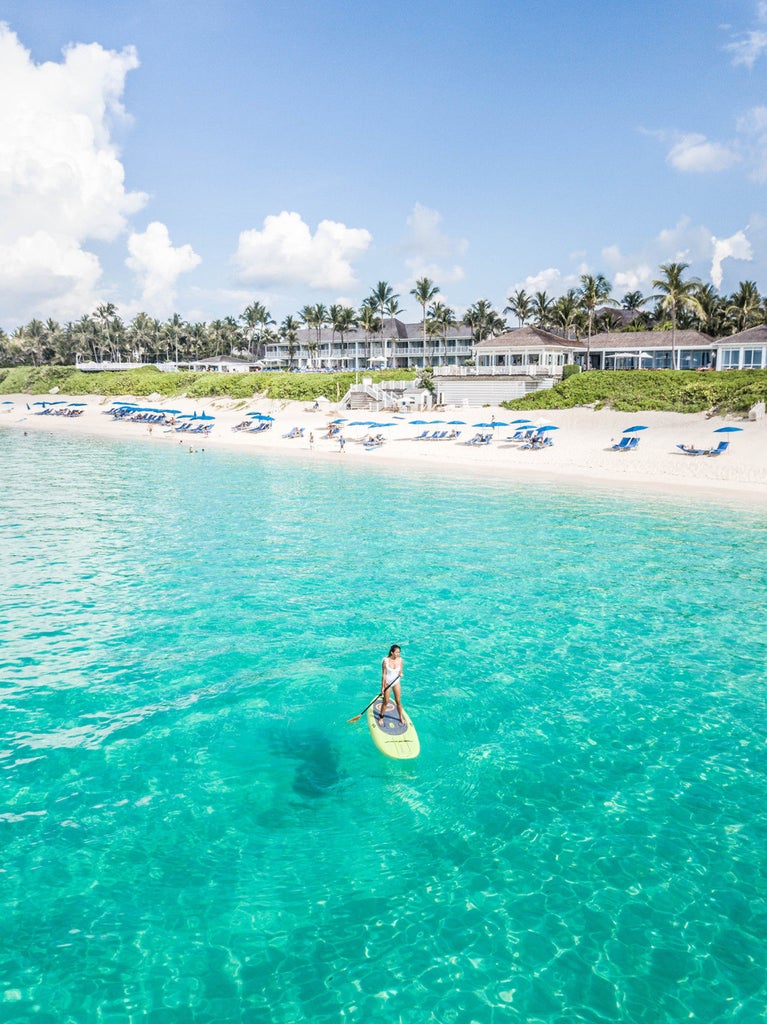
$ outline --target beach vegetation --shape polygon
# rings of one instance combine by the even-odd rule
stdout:
[[[73,367],[55,366],[0,368],[0,394],[46,394],[56,387],[61,393],[73,396],[100,395],[110,397],[129,395],[142,396],[249,399],[255,397],[301,401],[311,401],[321,396],[336,402],[358,378],[354,372],[318,373],[273,372],[232,374],[187,371],[164,372],[151,365],[123,371],[83,372]],[[415,380],[415,371],[401,370],[364,371],[376,383],[386,380]]]
[[[745,414],[756,402],[767,401],[767,370],[735,370],[700,372],[687,370],[625,371],[606,370],[571,373],[551,388],[528,393],[524,397],[500,403],[512,411],[574,408],[579,406],[606,407],[622,412],[665,411],[688,413],[703,412]]]

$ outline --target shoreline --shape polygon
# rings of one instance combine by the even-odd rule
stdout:
[[[191,447],[195,451],[215,449],[347,462],[356,465],[381,465],[503,481],[541,481],[609,490],[694,496],[716,502],[737,500],[767,506],[767,418],[757,421],[692,414],[649,412],[635,414],[585,408],[529,412],[531,422],[556,428],[548,432],[554,444],[541,450],[526,450],[508,440],[515,428],[507,426],[481,430],[476,423],[508,423],[525,415],[498,407],[454,408],[409,414],[336,411],[335,404],[323,403],[317,412],[311,403],[258,399],[247,402],[229,399],[75,397],[57,396],[8,396],[0,418],[0,428],[67,435],[142,439],[148,443]],[[115,420],[104,413],[117,401],[133,401],[145,406],[216,417],[209,436],[178,433],[164,425]],[[82,416],[37,415],[34,401],[81,402]],[[232,430],[250,410],[274,417],[270,428],[256,434]],[[719,456],[689,456],[677,449],[678,443],[710,448],[720,440],[730,441],[728,449]],[[611,448],[631,425],[643,425],[635,451],[615,451]],[[368,451],[361,442],[370,428],[353,424],[367,420],[391,425],[371,430],[386,438],[382,446]],[[454,429],[461,434],[456,440],[416,441],[418,433]],[[346,443],[342,452],[338,440],[325,438],[330,421],[340,418]],[[490,444],[475,447],[464,443],[480,431],[494,436]],[[304,429],[301,438],[284,437],[292,428]],[[720,427],[739,427],[737,431],[715,434]]]

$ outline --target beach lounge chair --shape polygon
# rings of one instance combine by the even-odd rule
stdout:
[[[730,442],[728,441],[720,441],[716,448],[711,449],[706,453],[710,456],[716,456],[721,454],[727,450],[729,446]]]
[[[639,446],[639,438],[632,436],[633,437],[624,436],[618,444],[612,445],[611,450],[622,451],[632,450]]]
[[[696,449],[691,445],[677,444],[676,447],[680,449],[684,454],[696,456],[704,455],[708,454],[708,450],[704,449]]]
[[[428,438],[429,432],[428,430],[424,430],[421,434],[417,435],[412,439],[414,440],[423,440]]]

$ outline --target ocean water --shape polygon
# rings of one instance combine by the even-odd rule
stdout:
[[[765,512],[677,499],[430,475],[345,463],[260,457],[0,431],[0,781],[0,1023],[5,1024],[188,1024],[332,1022],[588,1024],[757,1023],[767,1016],[767,684],[765,630],[767,519]],[[404,700],[419,729],[423,754],[414,762],[393,763],[375,750],[364,722],[347,724],[378,691],[381,659],[393,641],[403,645]]]

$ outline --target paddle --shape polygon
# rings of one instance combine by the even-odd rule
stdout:
[[[376,694],[376,695],[359,715],[353,717],[347,720],[347,723],[353,723],[359,720],[365,713],[375,702],[381,694]],[[400,676],[399,675],[384,687],[384,693],[399,680]]]

